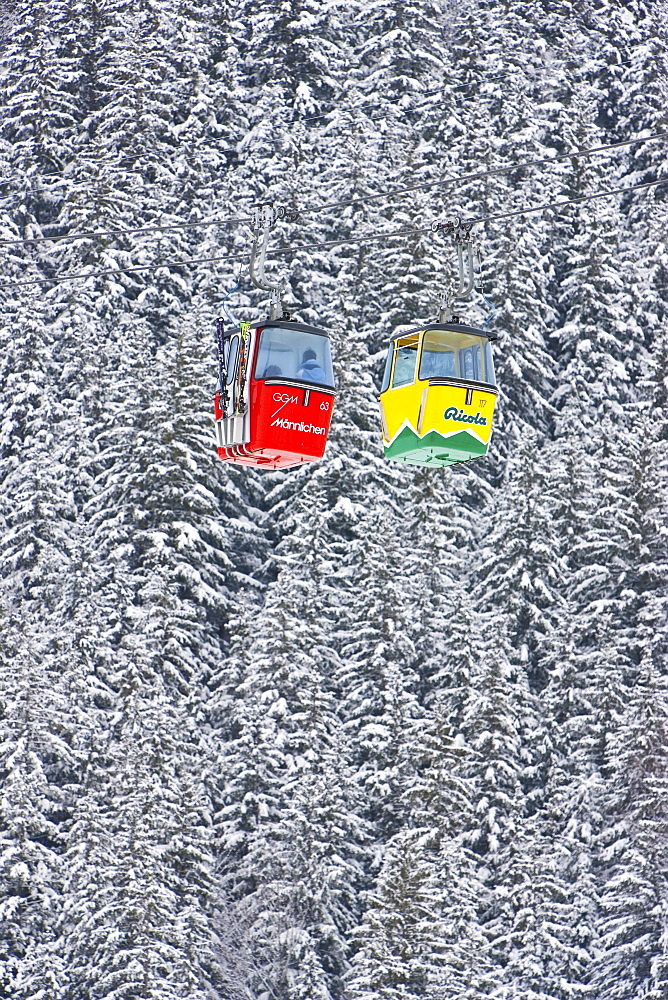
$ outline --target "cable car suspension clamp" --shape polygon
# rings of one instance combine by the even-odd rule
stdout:
[[[431,227],[433,232],[445,232],[453,237],[457,249],[458,265],[458,286],[454,289],[449,285],[443,294],[439,306],[439,322],[453,322],[455,300],[468,299],[475,288],[480,266],[480,243],[474,247],[471,235],[474,222],[464,222],[458,217],[444,221],[435,221]],[[466,255],[466,268],[463,260]]]
[[[270,204],[260,204],[253,207],[251,223],[254,239],[250,262],[250,277],[255,286],[270,293],[270,319],[280,319],[283,315],[284,311],[281,299],[281,292],[287,285],[287,279],[285,275],[276,280],[272,281],[265,275],[265,266],[268,240],[270,230],[278,219],[292,221],[297,218],[298,212],[281,206],[277,208]]]
[[[456,216],[450,220],[441,221],[437,220],[433,222],[431,228],[433,232],[445,232],[453,236],[456,242],[465,242],[469,240],[474,223],[471,221],[462,221],[460,217]]]

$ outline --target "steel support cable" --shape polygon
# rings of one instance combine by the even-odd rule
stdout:
[[[241,260],[248,256],[248,251],[241,254],[177,260],[167,260],[152,264],[100,271],[87,272],[59,277],[32,279],[26,281],[8,282],[0,285],[0,290],[17,287],[60,284],[69,281],[158,270],[165,267],[178,267],[192,264],[235,261]],[[467,225],[474,225],[538,213],[549,210],[553,211],[574,204],[580,204],[597,199],[654,187],[668,182],[668,177],[660,179],[603,191],[554,202],[545,203],[537,206],[470,219],[462,220]],[[358,245],[365,242],[424,234],[433,231],[433,226],[420,228],[398,230],[391,232],[378,232],[363,236],[303,245],[273,248],[268,252],[272,256],[281,256],[319,249],[328,249],[345,245]]]
[[[154,151],[143,151],[136,154],[128,155],[114,161],[112,156],[105,157],[101,156],[68,161],[65,167],[69,167],[76,162],[86,165],[95,166],[111,162],[111,167],[118,167],[126,161],[137,161],[140,157],[155,155]],[[189,156],[181,157],[179,162],[189,162],[197,159],[204,154],[233,154],[238,155],[238,150],[233,147],[218,149],[214,147],[203,148],[199,153]],[[155,169],[162,167],[173,166],[173,161],[148,161],[144,166],[133,169],[129,168],[125,172],[129,174],[140,173],[151,167]],[[52,171],[36,173],[26,176],[39,179],[50,177],[60,177],[68,179],[61,169]],[[171,151],[177,156],[179,151],[176,147]]]
[[[136,228],[132,229],[99,231],[89,231],[61,236],[45,236],[15,240],[0,240],[0,246],[8,247],[46,242],[56,243],[71,242],[94,237],[119,237],[127,235],[136,235],[162,232],[179,231],[188,229],[203,228],[215,225],[221,225],[245,223],[251,221],[251,216],[226,219],[207,220],[194,223],[177,223],[169,225]]]
[[[598,154],[628,146],[668,138],[668,131],[648,136],[642,136],[606,145],[577,150],[566,153],[518,163],[485,171],[479,171],[441,180],[403,187],[373,195],[306,208],[298,210],[300,215],[314,214],[340,207],[346,207],[384,198],[389,198],[419,190],[426,190],[430,188],[461,183],[509,173],[514,171],[594,154]],[[203,228],[215,225],[250,223],[251,216],[227,219],[209,220],[193,223],[177,223],[170,225],[121,230],[91,231],[57,237],[38,237],[15,240],[0,240],[0,245],[8,247],[46,242],[59,243],[95,237],[116,237]]]
[[[440,186],[466,182],[509,173],[518,170],[600,153],[636,144],[668,138],[668,131],[654,135],[621,141],[611,144],[579,150],[515,164],[484,171],[479,171],[451,178],[398,188],[388,192],[323,205],[312,208],[300,209],[300,214],[310,214],[341,207],[345,207],[370,201]]]

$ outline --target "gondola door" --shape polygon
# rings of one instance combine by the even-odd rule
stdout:
[[[222,377],[225,384],[217,388],[215,404],[216,430],[218,451],[221,458],[229,460],[234,456],[236,448],[246,445],[251,439],[251,420],[249,374],[253,369],[257,338],[257,331],[249,325],[245,324],[239,328],[234,329],[224,337],[221,345],[223,354]]]

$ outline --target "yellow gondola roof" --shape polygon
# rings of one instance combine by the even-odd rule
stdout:
[[[498,339],[498,335],[492,331],[488,331],[463,324],[452,322],[445,323],[435,322],[423,324],[422,326],[392,335],[391,340],[403,339],[412,335],[422,333],[428,331],[450,331],[463,334],[481,337],[492,341]]]

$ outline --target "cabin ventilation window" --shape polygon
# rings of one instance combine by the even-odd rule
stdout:
[[[393,388],[410,384],[414,381],[417,363],[418,345],[418,339],[412,337],[410,341],[397,341],[394,348],[395,356],[393,371],[392,382]]]

